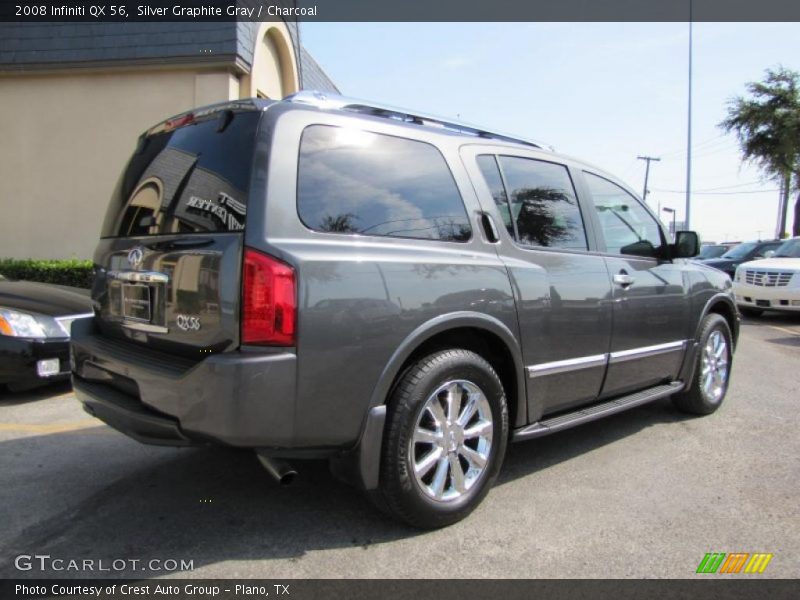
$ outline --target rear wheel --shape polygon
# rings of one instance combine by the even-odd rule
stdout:
[[[758,317],[762,315],[764,311],[762,309],[745,307],[740,306],[739,309],[740,313],[744,316],[753,318]]]
[[[676,406],[683,411],[694,414],[705,415],[715,412],[723,402],[728,389],[732,356],[732,336],[727,321],[720,315],[712,313],[703,318],[699,340],[699,349],[696,361],[693,378],[687,390],[673,397]]]
[[[416,527],[433,528],[446,526],[464,518],[482,501],[495,480],[504,456],[508,434],[508,413],[502,383],[490,364],[477,354],[466,350],[454,349],[434,353],[421,360],[406,372],[389,400],[386,431],[382,454],[380,488],[377,493],[378,504],[392,515]]]

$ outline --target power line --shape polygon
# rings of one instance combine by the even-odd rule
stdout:
[[[693,148],[693,151],[699,151],[699,154],[695,154],[695,158],[711,156],[728,151],[737,150],[738,148],[737,144],[729,144],[727,139],[726,143],[713,145],[708,146],[704,148]],[[685,151],[679,155],[667,156],[663,160],[670,161],[675,161],[684,160],[688,153]]]
[[[733,195],[750,194],[776,192],[781,190],[779,189],[768,189],[766,190],[749,190],[743,191],[721,192],[710,192],[692,191],[692,194],[697,195]],[[655,189],[654,191],[661,193],[667,193],[686,194],[686,190],[673,190]]]
[[[763,183],[762,181],[754,181],[745,183],[723,186],[708,188],[704,188],[695,191],[701,192],[723,190],[748,186],[755,185],[759,185]]]
[[[699,192],[708,192],[715,191],[732,189],[741,187],[745,187],[755,185],[760,185],[764,183],[761,181],[754,181],[745,183],[723,186],[704,188],[698,189],[694,191]],[[671,191],[678,191],[676,190],[654,189],[652,191],[664,192]],[[685,191],[681,189],[680,193],[685,193]],[[751,190],[754,191],[760,191],[758,190]]]
[[[726,139],[725,140],[719,139],[727,136],[726,132],[713,137],[693,145],[692,146],[693,149],[699,149],[706,150],[718,144],[730,141]],[[686,155],[688,149],[684,149],[661,153],[661,157],[674,157]]]

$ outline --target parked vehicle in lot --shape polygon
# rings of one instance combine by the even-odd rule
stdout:
[[[743,315],[755,317],[760,316],[764,310],[770,310],[787,312],[800,312],[800,237],[795,237],[782,243],[773,256],[767,259],[740,264],[736,271],[733,286],[738,307]]]
[[[716,268],[726,273],[733,279],[737,267],[744,262],[765,258],[768,252],[777,250],[783,242],[779,240],[773,240],[771,241],[755,241],[742,243],[729,250],[718,258],[703,260],[703,264]]]
[[[732,246],[725,244],[702,244],[698,255],[695,260],[700,260],[700,261],[718,258],[724,254],[732,248]]]
[[[0,274],[0,385],[4,384],[13,391],[22,390],[53,381],[68,378],[70,373],[68,344],[71,324],[76,319],[93,316],[91,299],[88,294],[76,288],[24,281],[9,280]]]
[[[270,473],[283,480],[294,474],[284,459],[329,457],[334,475],[362,488],[387,512],[418,527],[441,527],[463,518],[483,499],[497,476],[508,441],[529,440],[671,395],[680,409],[701,415],[716,411],[725,397],[739,322],[728,276],[686,259],[697,255],[699,240],[694,232],[680,232],[672,245],[658,220],[624,183],[599,169],[548,150],[539,144],[410,111],[314,93],[301,93],[279,102],[256,100],[217,105],[174,117],[143,134],[113,196],[95,255],[97,316],[73,331],[74,389],[88,412],[142,442],[171,445],[213,443],[253,448]]]

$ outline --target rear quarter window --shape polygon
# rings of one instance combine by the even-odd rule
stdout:
[[[471,231],[467,212],[445,159],[435,147],[423,142],[348,128],[314,124],[304,130],[301,141],[298,171],[298,213],[303,223],[313,230],[330,233],[343,233],[462,242],[469,240]]]

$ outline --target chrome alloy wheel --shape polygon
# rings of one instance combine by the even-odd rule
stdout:
[[[728,344],[722,332],[715,329],[710,335],[703,349],[701,367],[701,383],[703,394],[709,401],[716,402],[720,401],[725,391],[728,374]]]
[[[459,499],[477,483],[486,469],[492,445],[493,425],[491,407],[483,391],[474,383],[464,380],[452,380],[441,385],[427,399],[419,415],[409,446],[409,454],[416,482],[428,497],[438,501],[447,502]]]

